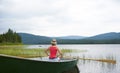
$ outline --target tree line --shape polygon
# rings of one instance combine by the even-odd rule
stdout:
[[[104,40],[106,39],[102,40],[98,40],[88,39],[84,39],[74,40],[76,39],[67,40],[63,39],[65,40],[61,39],[59,39],[58,42],[60,44],[120,44],[120,39],[114,39]]]
[[[11,44],[22,43],[21,39],[21,35],[20,37],[16,32],[13,32],[13,30],[9,29],[8,30],[6,33],[0,34],[0,43],[9,44]]]

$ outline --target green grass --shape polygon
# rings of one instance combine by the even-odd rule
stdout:
[[[8,46],[10,45],[6,45],[4,46],[0,46],[0,54],[4,54],[9,55],[23,57],[35,57],[46,56],[45,52],[45,48],[37,48],[29,49],[25,47],[27,46],[23,45],[14,45],[10,46],[12,45]],[[68,49],[61,49],[61,50],[63,54],[67,53],[78,52],[84,52],[80,50]]]
[[[0,43],[0,45],[4,46],[5,45],[24,45],[21,43],[16,43],[4,42],[5,43]]]
[[[75,49],[62,49],[60,50],[64,53],[75,53],[73,52],[78,53],[83,52],[87,52],[87,50],[83,50]]]
[[[28,49],[24,46],[19,45],[16,45],[12,46],[0,46],[0,54],[4,54],[9,55],[23,57],[34,57],[46,55],[44,53],[44,49],[40,48],[42,49]]]
[[[14,49],[10,48],[12,49],[0,49],[0,54],[4,54],[9,55],[23,57],[34,57],[46,55],[43,53],[44,49]]]

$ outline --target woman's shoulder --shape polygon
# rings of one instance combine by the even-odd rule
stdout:
[[[56,47],[58,46],[49,46],[49,48],[54,47],[58,48]]]
[[[52,45],[49,47],[57,47],[57,45]]]

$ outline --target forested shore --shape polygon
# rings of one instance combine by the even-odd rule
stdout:
[[[0,34],[0,43],[1,45],[5,45],[6,43],[6,45],[17,44],[22,44],[21,36],[18,35],[20,34],[18,34],[12,30],[10,29],[8,29],[8,31],[6,33]]]

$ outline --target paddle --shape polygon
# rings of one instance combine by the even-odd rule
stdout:
[[[74,58],[82,60],[89,60],[96,61],[109,63],[116,64],[116,60],[103,59],[97,59],[89,58],[85,58],[73,57]],[[66,57],[64,58],[69,58],[70,59],[72,57]]]
[[[89,60],[96,61],[109,63],[116,64],[116,60],[104,59],[96,59],[90,58],[86,58],[74,57],[69,57],[71,56],[67,57],[69,56],[65,56],[61,58],[66,59],[72,59],[73,58],[83,60]],[[42,56],[40,57],[44,57],[46,56]]]
[[[86,58],[88,59],[84,58],[80,58],[78,59],[85,60],[90,60],[102,62],[113,63],[111,64],[116,64],[116,60],[103,59],[98,59]]]

